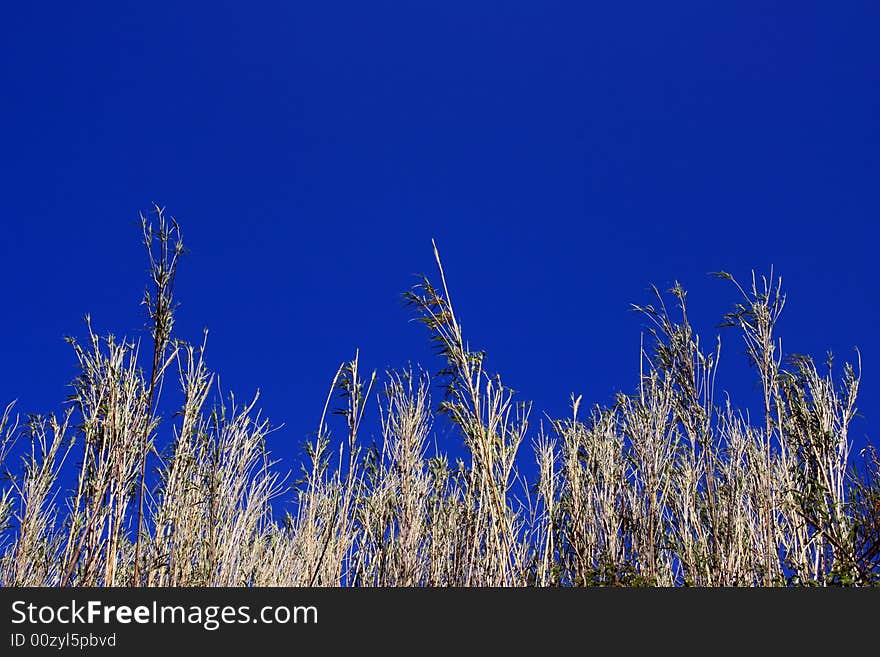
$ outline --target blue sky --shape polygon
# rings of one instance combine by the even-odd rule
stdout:
[[[829,348],[844,360],[861,348],[864,370],[857,441],[880,427],[880,307],[875,280],[880,132],[879,11],[874,3],[445,2],[15,3],[5,9],[2,24],[3,232],[0,248],[5,320],[0,325],[0,402],[18,399],[21,412],[56,411],[75,372],[73,354],[61,337],[84,334],[80,317],[90,312],[97,331],[141,337],[145,266],[136,217],[156,200],[181,221],[189,250],[177,285],[179,336],[195,341],[209,327],[208,362],[240,399],[261,388],[265,413],[287,428],[273,435],[272,451],[290,460],[315,428],[332,374],[359,347],[364,367],[382,369],[415,361],[437,369],[422,331],[399,298],[421,271],[434,275],[431,238],[438,242],[459,314],[472,345],[488,350],[490,367],[535,405],[535,417],[566,414],[570,392],[584,393],[585,402],[609,403],[616,390],[632,391],[637,383],[639,335],[645,324],[628,306],[649,301],[648,284],[667,288],[677,279],[688,289],[693,320],[707,340],[737,295],[706,273],[724,269],[745,280],[752,268],[779,271],[790,296],[781,328],[784,350],[823,356]],[[758,400],[739,336],[726,330],[718,386],[746,406]]]

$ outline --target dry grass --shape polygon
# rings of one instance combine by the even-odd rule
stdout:
[[[444,358],[442,400],[431,402],[431,376],[419,370],[364,375],[357,356],[337,370],[302,476],[290,484],[266,451],[270,426],[253,401],[206,406],[217,389],[203,359],[205,345],[186,344],[174,336],[173,284],[183,247],[178,225],[157,206],[153,220],[142,219],[152,278],[144,301],[153,327],[150,349],[90,332],[87,343],[71,342],[80,370],[67,411],[61,416],[16,418],[10,405],[0,416],[0,465],[6,474],[0,500],[0,584],[7,586],[656,586],[876,585],[880,579],[880,461],[869,447],[857,473],[848,431],[855,409],[860,374],[847,364],[839,381],[807,357],[783,358],[775,331],[785,300],[779,279],[754,277],[746,288],[724,273],[741,297],[725,321],[741,333],[762,387],[762,418],[755,425],[727,399],[719,404],[714,389],[720,342],[706,349],[688,321],[685,291],[676,285],[668,297],[657,290],[654,305],[636,306],[652,324],[651,348],[643,348],[637,390],[609,408],[582,409],[582,398],[573,398],[571,415],[535,429],[529,425],[530,408],[484,368],[483,354],[468,348],[435,247],[440,287],[425,279],[405,296]],[[468,459],[451,464],[445,454],[427,455],[434,422],[449,422],[464,440]],[[170,422],[157,415],[162,388],[178,383],[183,405]],[[328,419],[332,396],[344,397],[345,436],[331,436]],[[529,482],[516,470],[524,443],[534,451],[536,481]],[[273,517],[273,503],[292,484],[297,501],[283,519]],[[360,436],[366,416],[381,427],[381,444],[366,449]],[[60,481],[76,481],[71,490],[63,490]]]

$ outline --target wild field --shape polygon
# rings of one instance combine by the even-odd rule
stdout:
[[[684,289],[658,291],[652,305],[636,306],[654,328],[644,343],[636,390],[619,394],[611,407],[592,406],[580,397],[572,398],[570,415],[547,422],[530,421],[532,409],[483,366],[484,354],[467,346],[436,248],[436,272],[404,295],[439,352],[440,369],[362,373],[357,356],[340,366],[330,381],[320,426],[301,467],[277,463],[269,453],[271,426],[253,400],[217,399],[216,379],[204,364],[204,343],[189,344],[176,337],[174,283],[184,249],[178,223],[158,208],[141,222],[151,273],[144,299],[152,328],[149,343],[134,344],[92,332],[85,341],[69,340],[80,370],[63,414],[23,416],[10,404],[0,418],[0,585],[11,586],[860,586],[880,583],[880,460],[870,446],[854,454],[848,430],[856,410],[861,365],[837,367],[781,353],[775,328],[786,301],[779,279],[755,275],[744,284],[721,272],[741,299],[723,320],[741,335],[762,392],[761,417],[752,417],[715,391],[719,344],[703,344],[689,323]],[[451,423],[467,448],[466,458],[453,460],[428,449],[434,422]],[[179,385],[184,401],[178,413],[159,416],[161,392]],[[346,432],[331,435],[328,418],[341,398]],[[362,437],[364,421],[380,426],[382,442],[369,447]],[[281,518],[273,501],[293,489],[296,501]],[[534,460],[528,478],[522,474],[522,459]]]

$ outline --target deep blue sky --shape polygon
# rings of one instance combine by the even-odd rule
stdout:
[[[745,280],[752,268],[777,268],[790,294],[782,329],[784,350],[850,358],[859,345],[865,370],[856,439],[880,427],[880,312],[876,282],[880,109],[880,14],[875,3],[444,2],[108,3],[12,3],[3,11],[0,116],[3,125],[2,234],[0,249],[4,320],[0,325],[0,403],[17,398],[22,412],[56,410],[74,373],[74,358],[62,335],[83,335],[82,316],[89,311],[97,331],[142,336],[144,262],[136,215],[156,200],[181,221],[189,252],[178,280],[178,335],[198,341],[202,327],[210,328],[208,362],[241,399],[260,387],[266,414],[287,428],[272,436],[272,450],[289,459],[317,422],[332,373],[358,346],[367,369],[401,365],[412,359],[435,369],[422,327],[412,323],[399,297],[420,272],[434,273],[430,239],[439,242],[456,305],[472,344],[489,351],[489,364],[541,412],[565,414],[571,391],[602,404],[637,385],[640,321],[628,304],[648,301],[647,284],[669,287],[676,278],[688,288],[693,317],[707,340],[736,295],[706,273],[724,268]],[[719,390],[730,389],[744,405],[757,399],[738,335],[725,331]]]

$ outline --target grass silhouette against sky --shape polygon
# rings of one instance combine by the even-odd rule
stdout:
[[[20,412],[56,411],[75,373],[75,358],[62,336],[87,334],[79,318],[90,313],[96,332],[147,339],[141,297],[147,264],[134,245],[139,236],[137,212],[159,201],[182,222],[188,248],[176,286],[178,335],[197,343],[209,327],[207,362],[242,399],[260,388],[262,409],[282,430],[270,437],[272,453],[295,465],[304,440],[316,429],[326,391],[339,363],[359,352],[364,372],[418,362],[434,370],[439,364],[400,297],[420,272],[433,273],[432,237],[440,247],[459,317],[473,346],[488,351],[487,364],[540,413],[567,416],[571,392],[602,405],[638,385],[639,340],[648,323],[629,306],[651,302],[649,283],[668,290],[678,280],[688,290],[692,322],[707,344],[720,332],[723,347],[717,388],[759,413],[762,397],[739,335],[716,327],[737,298],[734,289],[707,274],[723,269],[746,281],[752,269],[780,274],[789,297],[780,325],[784,351],[853,360],[858,346],[864,368],[852,437],[858,447],[876,430],[880,380],[875,262],[880,89],[875,32],[879,9],[865,2],[830,8],[809,4],[707,6],[691,1],[664,7],[637,1],[601,7],[574,3],[419,3],[419,7],[333,2],[313,6],[272,3],[244,11],[230,3],[96,3],[88,7],[15,5],[3,25],[4,216],[0,256],[7,320],[0,325],[0,402],[17,399]]]

